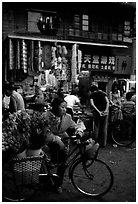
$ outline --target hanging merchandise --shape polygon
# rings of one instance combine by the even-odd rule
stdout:
[[[78,75],[80,72],[82,60],[82,51],[80,50],[78,50],[78,67],[77,71]]]
[[[35,41],[34,44],[34,70],[36,73],[40,70],[38,70],[39,64],[39,58],[38,60],[39,52],[38,41]]]
[[[34,57],[34,41],[32,39],[30,47],[31,48],[30,51],[31,49],[30,58],[30,70],[33,71],[34,71],[34,65],[33,61]]]
[[[41,71],[42,71],[42,50],[41,43],[42,42],[38,41],[38,70]]]
[[[57,58],[62,55],[62,50],[61,45],[58,45],[57,48]]]
[[[9,70],[13,70],[14,68],[14,55],[13,42],[10,38],[9,41]]]
[[[71,78],[72,83],[76,83],[77,79],[77,51],[76,53],[77,46],[75,43],[72,47],[72,59],[71,66],[72,76],[72,80]]]
[[[45,71],[42,71],[40,75],[40,82],[41,86],[45,85],[46,84],[46,80],[45,76],[46,78]]]
[[[62,57],[66,57],[67,53],[68,53],[66,47],[64,46],[62,46],[62,55],[61,53]]]
[[[54,68],[55,68],[55,63],[57,59],[56,56],[56,52],[57,48],[53,46],[51,48],[51,67]]]
[[[54,68],[61,70],[62,70],[62,58],[59,56],[57,59],[57,66]]]
[[[16,69],[19,70],[20,70],[20,42],[21,41],[17,40],[16,54]]]
[[[67,80],[69,83],[71,80],[71,65],[68,59],[66,70]]]
[[[67,61],[65,57],[63,57],[62,60],[62,69],[61,76],[61,80],[67,80]]]
[[[27,45],[25,41],[26,40],[22,40],[21,47],[21,65],[24,72],[25,73],[27,73]]]
[[[68,61],[66,57],[67,57],[67,52],[68,54],[66,47],[64,46],[61,47],[61,45],[54,45],[56,46],[52,46],[51,49],[51,54],[52,58],[51,63],[52,70],[55,76],[58,81],[63,80],[63,81],[67,80],[67,73]]]
[[[50,69],[51,67],[51,65],[52,61],[51,63],[52,57],[52,49],[50,45],[43,45],[42,50],[43,54],[42,55],[42,64],[43,64],[42,68],[46,70],[46,69]]]
[[[16,80],[20,80],[21,78],[20,74],[21,76],[20,71],[20,42],[21,41],[17,40],[16,53],[16,63],[14,64],[16,64],[15,68],[16,68],[15,72]]]

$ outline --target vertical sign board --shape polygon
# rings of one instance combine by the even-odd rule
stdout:
[[[127,74],[125,75],[131,75],[132,74],[131,71],[132,73],[131,68],[131,57],[129,56],[116,56],[115,69],[114,75],[115,74],[125,74],[123,75]]]

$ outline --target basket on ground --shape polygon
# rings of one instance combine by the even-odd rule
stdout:
[[[39,175],[42,161],[43,157],[43,155],[39,156],[34,156],[22,158],[21,159],[17,158],[13,158],[13,171],[16,185],[22,185],[35,184],[39,183]]]

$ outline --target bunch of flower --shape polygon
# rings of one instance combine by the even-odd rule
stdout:
[[[19,152],[23,146],[24,144],[28,145],[29,141],[30,133],[30,129],[31,119],[29,114],[24,110],[25,111],[20,111],[9,115],[9,117],[3,122],[2,127],[2,149],[4,150],[11,149],[15,152]]]
[[[46,113],[42,114],[41,119],[45,129],[44,131],[46,134],[46,130],[48,133],[49,131],[53,132],[54,129],[57,128],[58,124],[59,126],[59,118],[55,116],[52,112],[49,112],[49,114]]]
[[[57,126],[58,122],[57,118],[51,113],[48,115],[44,113],[43,115],[40,111],[35,111],[30,109],[26,109],[26,110],[11,114],[8,119],[3,122],[2,127],[2,149],[4,150],[11,149],[16,153],[23,151],[25,148],[38,149],[42,147],[45,143],[48,132],[51,131]]]
[[[27,111],[29,114],[31,118],[30,129],[30,148],[36,149],[41,147],[45,144],[45,140],[46,134],[44,134],[44,127],[47,126],[47,123],[43,121],[42,117],[42,113],[38,111],[28,110]]]

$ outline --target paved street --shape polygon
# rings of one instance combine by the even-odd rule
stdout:
[[[63,192],[62,194],[58,194],[51,192],[38,192],[28,201],[35,202],[135,202],[136,200],[136,151],[135,144],[131,145],[131,147],[118,147],[116,148],[111,145],[113,144],[108,144],[106,148],[100,149],[99,153],[98,158],[106,162],[111,168],[113,172],[114,176],[114,183],[112,189],[105,195],[99,198],[87,198],[85,197],[75,190],[71,183],[66,174],[63,187]]]

